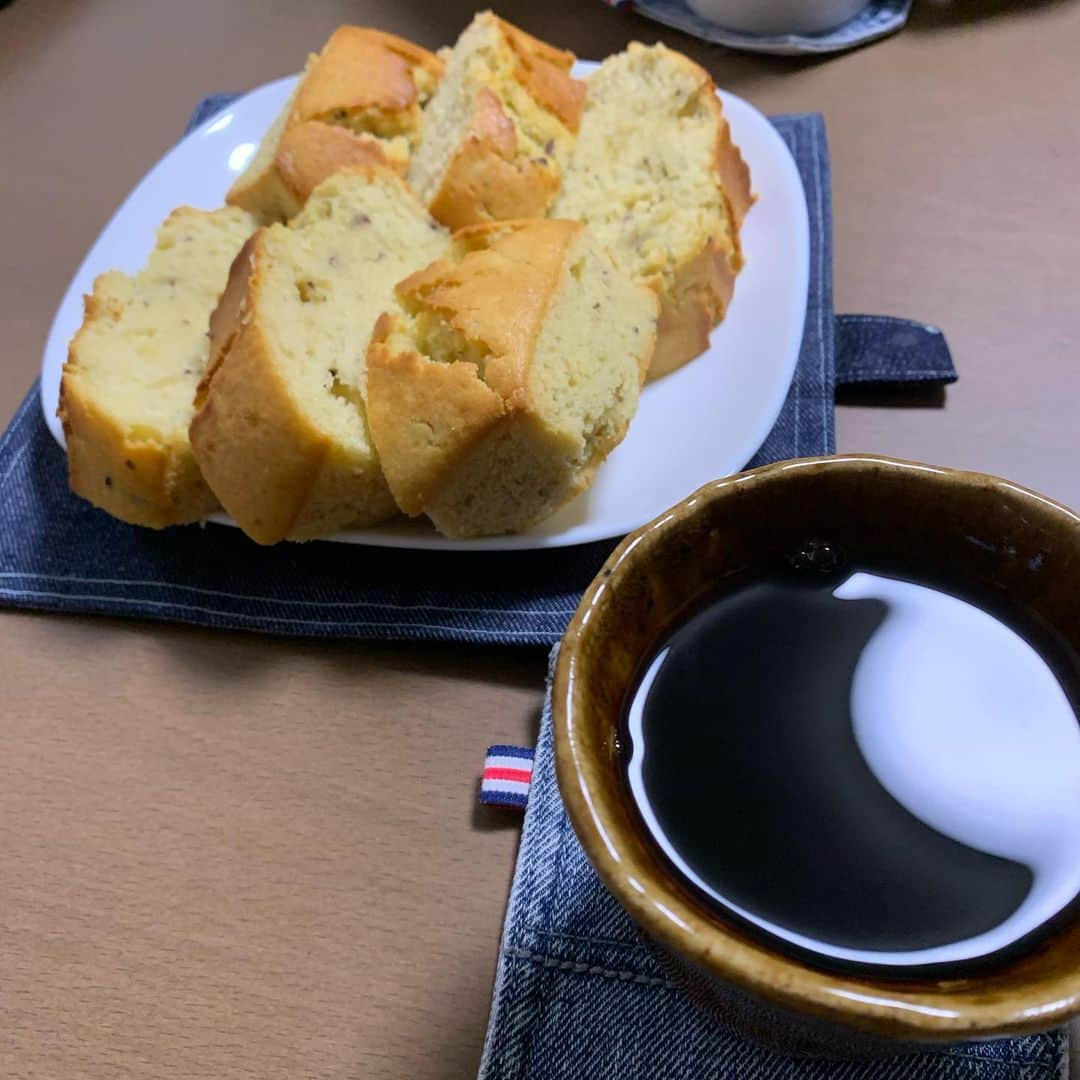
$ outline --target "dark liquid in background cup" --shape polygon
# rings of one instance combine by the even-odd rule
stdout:
[[[661,856],[691,892],[723,918],[817,966],[899,975],[945,969],[951,977],[982,969],[1025,948],[1077,906],[1080,889],[1080,686],[1068,684],[1058,645],[1021,621],[949,592],[845,561],[826,545],[811,545],[772,576],[755,578],[710,599],[665,637],[644,665],[624,711],[619,746],[627,787]]]

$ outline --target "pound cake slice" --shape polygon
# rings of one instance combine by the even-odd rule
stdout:
[[[225,200],[257,214],[267,223],[292,218],[316,184],[339,168],[377,164],[389,165],[404,174],[420,133],[422,109],[431,96],[443,72],[443,62],[428,51],[404,39],[369,28],[339,26],[319,54],[310,57],[294,93],[262,141],[249,167],[234,183]]]
[[[667,374],[707,348],[709,331],[724,317],[742,261],[738,230],[752,202],[749,171],[732,139],[709,73],[684,56],[659,44],[649,47],[634,42],[625,51],[606,59],[588,81],[588,96],[579,133],[553,214],[586,221],[626,272],[655,290],[662,301],[657,343],[649,377]]]
[[[608,254],[579,222],[542,220],[488,224],[457,233],[451,254],[398,284],[395,308],[379,319],[368,355],[368,418],[388,483],[400,508],[412,516],[426,513],[444,535],[461,538],[521,531],[542,520],[589,486],[600,463],[623,438],[637,407],[640,386],[652,353],[657,313],[655,294],[618,271]]]
[[[146,267],[133,277],[115,270],[99,276],[85,302],[85,320],[73,339],[62,375],[58,413],[65,430],[71,490],[125,522],[157,528],[200,520],[218,507],[195,462],[188,436],[194,392],[208,360],[207,323],[229,274],[229,264],[258,223],[241,209],[227,208],[210,212],[184,207],[173,212],[160,228]]]
[[[545,216],[560,185],[562,172],[578,129],[585,92],[584,84],[569,75],[574,54],[549,46],[488,12],[483,12],[466,28],[451,51],[444,76],[424,115],[422,139],[410,163],[409,181],[435,217],[453,229],[489,221]]]
[[[445,252],[450,238],[427,214],[398,175],[382,167],[337,172],[318,186],[290,226],[277,224],[257,230],[234,262],[225,291],[211,321],[210,364],[198,390],[189,435],[203,475],[227,512],[258,543],[326,536],[346,527],[376,524],[398,513],[368,434],[365,405],[365,355],[375,321],[391,301],[394,283]]]

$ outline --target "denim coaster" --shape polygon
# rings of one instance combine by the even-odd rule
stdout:
[[[781,55],[822,54],[842,51],[873,42],[902,28],[907,21],[912,0],[872,0],[863,11],[842,25],[824,33],[760,35],[725,29],[699,16],[682,0],[630,0],[631,6],[641,15],[709,42],[740,50]],[[628,0],[603,0],[611,6],[619,6]]]
[[[46,611],[108,614],[175,621],[216,628],[319,637],[452,640],[485,643],[551,644],[559,639],[583,592],[616,541],[543,551],[434,553],[317,542],[260,548],[235,529],[217,525],[177,527],[156,531],[128,526],[94,508],[68,491],[65,456],[45,427],[35,385],[0,441],[0,604]],[[805,332],[795,379],[777,423],[751,464],[833,452],[835,384],[873,379],[953,381],[956,377],[942,335],[917,323],[858,316],[833,317],[831,269],[831,222],[828,151],[821,115],[781,116],[772,121],[793,153],[806,190],[811,228],[811,272]],[[218,95],[201,104],[191,123],[195,127],[231,102],[236,95]]]
[[[520,847],[503,933],[479,1080],[584,1080],[590,1078],[693,1080],[1058,1080],[1065,1075],[1068,1042],[1065,1030],[1018,1038],[961,1044],[921,1054],[866,1061],[795,1058],[758,1046],[736,1035],[695,1005],[643,942],[631,920],[596,876],[569,822],[558,791],[553,758],[549,673],[548,694],[542,717]]]

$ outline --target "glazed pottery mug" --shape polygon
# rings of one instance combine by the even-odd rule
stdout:
[[[865,552],[877,564],[908,568],[909,576],[986,594],[1038,621],[1059,645],[1074,685],[1080,684],[1080,516],[1047,498],[994,477],[863,455],[847,455],[780,463],[712,483],[621,542],[585,594],[560,648],[553,689],[554,740],[559,787],[576,833],[599,876],[655,946],[664,964],[700,1003],[742,1034],[790,1052],[871,1055],[1049,1029],[1080,1013],[1080,914],[1076,902],[1050,932],[1012,958],[963,977],[838,973],[779,950],[724,918],[685,887],[654,845],[628,792],[617,748],[620,715],[642,665],[665,632],[727,581],[743,580],[819,536],[843,550]]]

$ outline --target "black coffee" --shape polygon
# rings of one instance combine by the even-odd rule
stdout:
[[[893,578],[861,572],[845,575],[781,574],[737,587],[701,608],[666,639],[646,666],[626,711],[621,743],[629,789],[655,841],[691,890],[751,931],[825,964],[912,968],[998,959],[1061,915],[1080,895],[1080,730],[1075,709],[1051,667],[1023,637],[986,611],[944,592]]]

